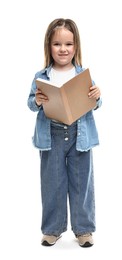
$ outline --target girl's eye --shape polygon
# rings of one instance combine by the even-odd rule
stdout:
[[[67,43],[67,46],[73,45],[73,43]]]
[[[54,46],[59,46],[60,44],[59,43],[55,43]]]

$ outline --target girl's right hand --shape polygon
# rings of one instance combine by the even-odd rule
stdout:
[[[40,106],[46,102],[48,101],[48,97],[44,95],[41,91],[42,90],[37,89],[35,95],[35,100],[37,105]]]

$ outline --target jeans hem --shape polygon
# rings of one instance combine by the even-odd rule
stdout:
[[[55,230],[51,231],[47,232],[48,231],[44,232],[42,230],[43,235],[50,235],[48,236],[52,235],[55,236],[59,236],[63,233],[67,231],[67,229],[64,229],[62,230],[58,232],[59,231],[53,231]]]
[[[90,233],[94,233],[95,232],[94,228],[93,230],[89,230],[81,231],[78,232],[77,230],[77,232],[73,231],[73,232],[76,237],[80,235],[84,235]]]

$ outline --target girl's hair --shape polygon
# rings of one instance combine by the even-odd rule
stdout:
[[[69,19],[66,19],[60,18],[52,21],[49,25],[46,32],[44,42],[44,51],[45,61],[44,66],[47,67],[52,63],[53,63],[53,59],[51,55],[51,50],[50,45],[51,47],[51,41],[52,37],[55,32],[56,29],[63,27],[67,29],[73,33],[74,39],[75,50],[75,54],[73,58],[73,62],[74,64],[82,66],[82,62],[81,49],[80,37],[79,32],[77,26],[73,20]]]

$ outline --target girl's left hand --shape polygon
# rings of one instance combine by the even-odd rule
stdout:
[[[96,100],[101,97],[99,96],[101,95],[99,87],[98,87],[95,85],[90,87],[90,92],[88,94],[89,98],[95,98]]]

